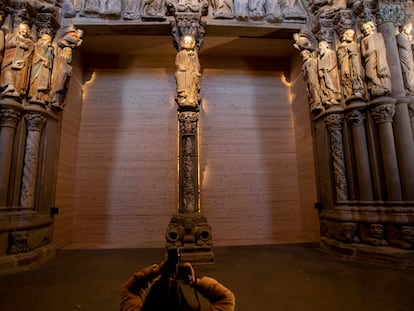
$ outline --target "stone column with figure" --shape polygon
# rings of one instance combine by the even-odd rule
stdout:
[[[181,3],[177,2],[170,2],[168,6],[170,9],[169,14],[174,16],[172,23],[172,32],[177,53],[175,58],[176,100],[178,115],[179,137],[179,197],[178,212],[172,216],[166,234],[167,248],[180,248],[182,259],[195,263],[209,263],[214,261],[214,255],[212,251],[212,238],[211,229],[206,218],[201,212],[199,196],[200,191],[199,178],[199,168],[198,161],[199,157],[198,136],[198,128],[201,98],[200,94],[201,80],[201,68],[198,56],[198,51],[202,45],[205,24],[201,19],[206,13],[206,2],[201,1],[196,7],[192,6],[191,10]]]

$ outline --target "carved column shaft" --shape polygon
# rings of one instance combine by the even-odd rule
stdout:
[[[343,144],[343,114],[329,114],[324,120],[327,127],[329,133],[331,153],[336,193],[336,201],[346,201],[348,198],[348,186],[346,176],[346,171]]]
[[[394,137],[392,125],[393,118],[395,114],[395,104],[382,104],[384,105],[379,105],[371,109],[371,113],[377,125],[380,143],[384,172],[385,184],[387,192],[387,200],[394,201],[398,201],[402,200],[402,196],[400,184],[400,179]]]
[[[397,43],[394,24],[390,21],[379,23],[378,30],[382,33],[386,43],[387,53],[387,58],[392,78],[392,96],[398,100],[396,107],[396,111],[394,119],[395,140],[400,176],[401,186],[404,199],[409,200],[414,200],[414,176],[414,150],[413,135],[411,129],[410,119],[408,111],[407,103],[403,100],[405,96],[405,90]]]
[[[22,185],[20,199],[20,206],[28,208],[34,207],[35,194],[37,173],[41,136],[43,128],[47,120],[47,118],[40,114],[36,113],[30,113],[25,116],[27,123],[27,134],[24,161]]]
[[[5,207],[7,203],[7,197],[10,172],[15,131],[17,123],[20,118],[21,114],[15,110],[10,108],[0,109],[0,177],[0,207]]]
[[[180,142],[179,185],[179,213],[195,213],[199,212],[198,195],[198,145],[197,141],[198,117],[198,112],[185,111],[179,113],[180,135],[179,144]]]
[[[359,195],[359,199],[365,201],[373,201],[373,192],[369,158],[365,128],[365,115],[357,110],[353,110],[347,114],[347,120],[351,127],[354,145],[355,161],[358,183]]]

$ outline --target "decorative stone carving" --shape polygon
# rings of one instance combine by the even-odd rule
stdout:
[[[27,134],[25,151],[23,173],[22,184],[20,198],[20,206],[27,208],[33,208],[35,201],[34,194],[35,196],[36,181],[38,168],[39,152],[41,136],[41,133],[46,122],[47,118],[40,114],[36,113],[30,113],[25,115],[27,122]]]
[[[7,109],[0,109],[0,127],[7,127],[16,128],[18,120],[20,120],[21,116],[21,113],[13,109],[9,109],[5,108]]]
[[[301,51],[303,50],[307,50],[313,52],[314,50],[315,52],[318,47],[318,43],[315,36],[309,31],[305,30],[307,29],[302,29],[299,33],[295,33],[292,38],[296,41],[293,45],[295,48]]]
[[[213,17],[219,19],[230,19],[234,18],[234,5],[233,0],[212,0],[211,2],[213,10]]]
[[[122,1],[120,0],[84,0],[83,5],[82,14],[89,15],[114,16],[120,16],[121,14]]]
[[[339,105],[341,100],[341,96],[340,87],[338,67],[337,62],[337,58],[334,50],[330,49],[328,43],[325,41],[321,41],[319,44],[320,51],[318,59],[318,72],[320,84],[322,104],[327,108]]]
[[[47,34],[43,34],[38,41],[34,46],[34,51],[31,70],[30,81],[29,94],[28,94],[30,102],[39,103],[45,105],[49,100],[49,96],[51,85],[51,81],[53,61],[53,56],[52,37]]]
[[[249,0],[235,0],[234,3],[235,17],[236,19],[241,21],[245,21],[249,19]]]
[[[197,147],[196,132],[197,134],[198,113],[194,112],[187,111],[179,113],[180,131],[181,135],[180,144],[181,142],[180,151],[180,205],[179,210],[183,213],[194,213],[199,212],[198,199],[198,182]]]
[[[344,118],[342,114],[330,114],[323,119],[327,127],[329,133],[331,154],[333,167],[333,171],[335,180],[336,198],[337,201],[344,201],[348,199],[348,185],[346,175],[345,159],[344,154],[343,137],[342,133],[343,129]]]
[[[184,247],[187,243],[196,249],[209,249],[212,245],[212,237],[211,228],[208,224],[207,219],[202,215],[198,213],[191,214],[177,214],[172,216],[170,223],[167,228],[166,238],[167,242],[167,248],[171,248]]]
[[[398,247],[404,249],[414,249],[414,225],[410,225],[386,224],[386,230],[387,240],[390,245]]]
[[[367,244],[373,245],[376,246],[383,246],[388,245],[387,241],[385,239],[384,226],[381,224],[368,224],[362,223],[364,224],[360,224],[360,229],[361,241]]]
[[[82,38],[84,32],[80,29],[76,29],[72,24],[70,26],[63,28],[56,36],[53,43],[54,49],[54,54],[53,69],[51,79],[50,100],[53,107],[60,109],[64,108],[64,101],[72,70],[72,56],[73,50],[81,45],[83,41]]]
[[[359,243],[360,241],[358,234],[358,224],[353,222],[341,222],[343,223],[330,221],[323,219],[321,221],[321,234],[326,237],[331,239],[335,239],[342,242],[347,243]]]
[[[371,114],[373,118],[377,124],[382,123],[389,123],[393,122],[393,118],[395,114],[396,110],[394,104],[382,104],[384,105],[379,105],[371,109]]]
[[[310,111],[315,114],[318,114],[325,110],[324,106],[322,104],[321,95],[320,97],[321,92],[320,87],[318,76],[318,65],[317,58],[313,54],[313,53],[308,50],[302,50],[301,55],[303,60],[302,69],[304,76],[308,98],[310,106]]]
[[[403,24],[407,19],[407,13],[406,7],[404,1],[395,1],[393,4],[390,0],[389,4],[385,1],[381,1],[378,5],[376,16],[377,22],[392,22],[398,26]]]
[[[249,7],[249,15],[252,20],[261,20],[264,18],[266,11],[265,4],[266,6],[266,1],[264,0],[250,0],[248,1]]]
[[[5,49],[1,69],[2,69],[0,83],[3,90],[1,94],[2,97],[11,97],[18,98],[25,95],[28,89],[31,64],[31,59],[33,52],[33,42],[31,38],[31,33],[29,25],[22,23],[20,23],[15,32],[7,34],[5,38]]]
[[[201,98],[199,93],[200,89],[201,70],[197,52],[195,49],[195,38],[190,35],[184,35],[181,40],[181,50],[177,53],[175,62],[176,70],[175,74],[177,90],[176,101],[179,106],[183,106],[198,107]]]
[[[11,232],[9,235],[9,245],[8,254],[15,254],[29,251],[50,243],[52,240],[52,227],[47,227],[43,228],[37,229]]]
[[[365,73],[365,79],[370,97],[372,99],[390,94],[392,89],[391,76],[386,57],[386,49],[383,37],[381,33],[376,32],[375,24],[371,21],[370,21],[361,25],[361,29],[364,34],[364,36],[361,42],[361,54],[364,61]]]
[[[124,6],[123,10],[122,15],[124,19],[132,20],[140,18],[141,5],[141,1],[139,0],[125,0],[124,2]]]
[[[343,97],[346,104],[356,100],[363,100],[365,92],[364,85],[364,77],[359,47],[354,38],[355,30],[349,29],[344,32],[342,37],[342,41],[337,50],[338,62],[339,62],[340,76]]]
[[[165,0],[141,0],[141,18],[144,20],[165,20],[166,2]]]
[[[407,95],[414,96],[414,67],[413,54],[411,46],[412,44],[412,23],[405,23],[401,28],[399,33],[396,37],[398,48],[399,56],[402,72],[405,90]]]

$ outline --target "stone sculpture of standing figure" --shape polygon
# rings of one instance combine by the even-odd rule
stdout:
[[[190,35],[186,35],[181,38],[181,44],[182,50],[177,53],[175,62],[176,68],[175,76],[176,76],[177,95],[176,100],[179,106],[188,106],[197,107],[200,100],[200,93],[199,95],[201,74],[200,71],[200,65],[197,51],[195,49],[195,38]]]
[[[354,38],[355,30],[349,29],[343,33],[342,40],[337,50],[337,55],[340,72],[340,78],[344,99],[347,104],[354,100],[363,100],[365,91],[363,71],[359,47]]]
[[[31,102],[34,102],[44,104],[49,100],[49,95],[51,83],[51,79],[53,60],[53,56],[52,37],[48,34],[43,34],[38,41],[34,46],[34,51],[30,78],[29,97]]]
[[[302,69],[303,73],[309,100],[310,108],[311,112],[317,114],[325,110],[321,102],[320,91],[320,87],[318,77],[318,66],[316,57],[312,55],[311,51],[304,49],[306,50],[302,50],[301,55],[303,60]]]
[[[320,53],[318,59],[318,73],[321,89],[322,103],[328,108],[332,106],[339,105],[341,98],[340,86],[336,52],[329,48],[329,44],[325,41],[321,41],[319,44]]]
[[[412,23],[407,23],[402,26],[400,33],[396,36],[399,54],[404,84],[406,91],[407,95],[414,96],[414,68],[413,55],[411,47],[412,37],[411,33],[412,29]]]
[[[388,95],[392,91],[391,80],[390,81],[391,76],[386,57],[386,49],[383,37],[381,33],[376,32],[375,24],[371,21],[370,21],[361,25],[361,29],[364,34],[364,36],[361,42],[361,54],[364,62],[365,76],[368,91],[372,100],[373,99],[382,96]]]
[[[30,28],[26,23],[21,23],[13,33],[6,35],[5,42],[5,47],[1,70],[2,68],[1,77],[1,86],[3,90],[1,95],[4,96],[19,97],[26,94],[29,82],[30,71],[33,51],[33,42],[31,38],[31,33]]]

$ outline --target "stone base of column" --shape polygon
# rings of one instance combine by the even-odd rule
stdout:
[[[405,269],[414,269],[414,250],[406,250],[398,249],[393,247],[385,246],[378,247],[364,244],[353,243],[349,244],[325,237],[321,237],[320,246],[323,251],[329,254],[339,256],[348,260],[353,260],[361,262],[375,263],[384,264]]]
[[[320,242],[322,250],[350,259],[371,262],[384,263],[405,268],[414,268],[414,202],[348,202],[343,204],[339,205],[332,209],[325,209],[320,214],[321,238]]]
[[[167,249],[174,248],[180,248],[181,261],[187,261],[193,264],[197,264],[214,263],[214,254],[212,250],[212,241],[211,228],[208,223],[206,217],[199,213],[181,213],[173,215],[167,228],[166,238],[167,244]]]

